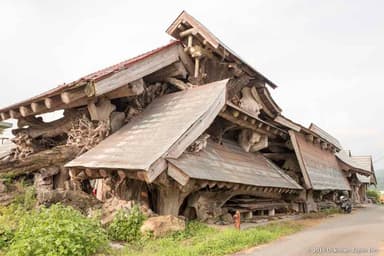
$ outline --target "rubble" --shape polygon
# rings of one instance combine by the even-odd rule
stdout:
[[[143,234],[144,234],[148,233],[153,234],[154,237],[162,237],[173,232],[182,231],[186,229],[185,221],[177,217],[170,215],[166,215],[164,216],[160,216],[148,218],[143,224],[139,231]]]

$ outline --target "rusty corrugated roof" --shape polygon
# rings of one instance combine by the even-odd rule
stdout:
[[[225,103],[225,93],[227,80],[224,80],[206,85],[166,95],[156,99],[139,115],[134,118],[126,125],[89,151],[68,163],[66,167],[121,169],[148,170],[151,165],[158,159],[162,157],[174,144],[181,137],[197,122],[203,122],[208,120],[199,120],[202,116],[208,112],[212,112],[213,105],[219,103],[217,113],[213,113],[211,123]],[[200,134],[195,134],[196,138],[208,127],[205,127]]]
[[[245,152],[235,143],[228,142],[223,145],[209,141],[206,148],[197,153],[185,153],[177,159],[166,159],[172,164],[176,166],[191,178],[195,179],[233,183],[265,187],[285,188],[294,189],[302,189],[302,187],[286,174],[282,170],[259,153],[249,153]]]
[[[115,73],[125,69],[129,67],[137,62],[145,59],[155,54],[176,44],[178,44],[181,42],[173,40],[168,44],[135,57],[121,62],[119,63],[84,76],[77,80],[67,84],[63,84],[56,87],[31,98],[22,101],[4,108],[0,109],[0,112],[8,111],[9,110],[20,106],[29,104],[35,101],[43,100],[46,98],[51,97],[55,95],[58,95],[63,92],[69,89],[75,88],[79,85],[89,82],[93,81],[94,82],[99,81]]]

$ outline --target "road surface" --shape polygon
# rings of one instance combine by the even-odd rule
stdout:
[[[352,214],[339,215],[333,218],[326,219],[320,224],[295,234],[283,238],[269,244],[253,248],[241,253],[235,254],[237,256],[300,256],[304,255],[315,256],[323,256],[327,255],[340,256],[346,255],[373,256],[373,255],[384,256],[384,206],[370,206],[354,210]]]

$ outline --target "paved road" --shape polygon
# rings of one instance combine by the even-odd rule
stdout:
[[[307,229],[303,231],[281,239],[266,245],[250,249],[242,253],[236,254],[236,256],[260,256],[300,256],[305,255],[316,256],[331,255],[335,256],[349,255],[370,256],[375,255],[384,256],[384,207],[376,206],[370,206],[366,208],[359,209],[348,215],[341,215],[328,219],[316,226]]]

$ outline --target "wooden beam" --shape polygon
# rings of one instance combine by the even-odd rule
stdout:
[[[134,96],[142,94],[144,91],[145,82],[144,81],[141,77],[140,79],[133,81],[132,82],[117,89],[106,94],[105,96],[110,99],[120,98]]]
[[[299,166],[303,176],[304,180],[304,185],[305,189],[309,189],[313,187],[312,186],[304,161],[299,145],[296,138],[296,132],[293,131],[293,130],[289,130],[291,131],[288,131],[297,159],[299,163]],[[299,134],[298,134],[299,136],[301,135]]]
[[[161,158],[160,158],[154,162],[149,168],[148,172],[146,173],[147,175],[147,182],[152,183],[161,173],[167,169],[168,165],[167,161],[165,159]]]
[[[33,112],[36,113],[46,111],[47,109],[44,103],[42,102],[32,102],[34,103],[30,103],[32,104],[30,105]]]
[[[182,79],[186,79],[188,75],[188,72],[185,67],[181,61],[178,61],[174,63],[149,75],[144,78],[144,80],[148,83],[153,83],[160,82],[164,81],[165,78],[172,77]]]
[[[109,120],[111,114],[116,108],[116,106],[112,104],[110,100],[105,98],[101,98],[97,104],[93,102],[88,103],[88,111],[92,120],[103,121]]]
[[[306,140],[312,143],[313,143],[314,137],[313,135],[309,134],[307,135],[305,135]]]
[[[20,113],[16,110],[9,110],[9,116],[13,119],[17,119],[21,117]]]
[[[180,61],[184,64],[184,66],[191,77],[194,72],[194,63],[191,57],[187,54],[185,52],[182,46],[178,46],[180,47],[178,48]]]
[[[227,111],[219,113],[219,116],[223,118],[228,121],[238,125],[241,127],[247,128],[255,131],[260,133],[264,135],[267,135],[272,138],[276,138],[276,135],[272,133],[266,131],[262,129],[258,128],[258,126],[253,125],[247,121],[242,120],[237,118],[233,116],[233,113],[228,112],[230,111]]]
[[[33,114],[33,113],[32,109],[26,106],[20,106],[19,109],[20,114],[24,117],[28,116],[29,115]]]
[[[49,109],[52,109],[58,105],[62,104],[61,98],[58,96],[52,96],[54,97],[45,98],[44,101],[45,106]]]
[[[0,113],[2,120],[6,120],[10,118],[10,117],[9,113],[5,112],[2,112],[1,115]]]
[[[165,79],[164,80],[164,81],[170,84],[175,86],[176,87],[181,90],[185,90],[189,88],[189,86],[187,84],[180,80],[175,78],[170,77]]]
[[[81,87],[63,92],[61,94],[61,100],[66,104],[76,101],[83,98],[86,98],[87,96],[86,94],[83,86],[81,86]]]
[[[168,169],[167,171],[168,175],[178,182],[180,184],[183,186],[184,186],[188,183],[189,179],[189,176],[186,174],[180,169],[174,165],[172,164],[168,164]]]
[[[178,49],[179,45],[175,44],[149,56],[149,57],[139,60],[131,65],[125,69],[118,72],[106,78],[101,80],[94,83],[95,96],[99,96],[105,94],[114,90],[131,82],[141,78],[150,74],[175,62],[179,60],[179,56]]]

